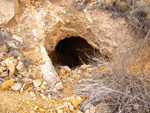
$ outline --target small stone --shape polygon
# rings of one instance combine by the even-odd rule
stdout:
[[[36,96],[34,92],[30,92],[30,95],[34,97]]]
[[[22,88],[22,84],[20,83],[15,83],[12,87],[11,85],[11,89],[17,91],[21,89]]]
[[[30,54],[26,52],[24,52],[24,56],[29,56]]]
[[[9,74],[12,76],[14,75],[16,66],[18,64],[18,60],[13,57],[11,57],[6,59],[5,58],[5,62],[9,70]]]
[[[27,90],[30,86],[30,83],[25,83],[23,86],[23,91]]]
[[[66,100],[68,101],[66,102],[68,106],[72,106],[71,102],[70,104],[71,101],[70,100]]]
[[[1,73],[1,77],[5,77],[9,75],[8,72],[9,71],[6,71]]]
[[[58,110],[57,113],[63,113],[63,110]]]
[[[77,113],[84,113],[82,112],[78,110],[77,109]]]
[[[0,73],[4,72],[3,71],[3,68],[1,66],[0,68]]]
[[[66,70],[64,71],[68,73],[72,71],[71,70],[68,66],[64,66],[63,69]]]
[[[92,105],[90,108],[90,113],[95,113],[95,107]]]
[[[68,23],[69,25],[70,21],[69,19],[68,19],[66,19],[66,23]]]
[[[3,88],[1,89],[8,89],[9,87],[14,85],[14,80],[7,80],[5,81],[4,81],[1,87]]]
[[[43,85],[41,85],[41,88],[45,90],[47,90],[47,86]]]
[[[44,112],[45,110],[41,108],[39,108],[40,113],[41,112]]]
[[[36,77],[37,79],[41,78],[41,75],[39,73]]]
[[[39,87],[41,84],[41,80],[37,79],[38,80],[33,80],[33,83],[35,87]]]
[[[84,96],[80,96],[83,102],[84,101],[86,100],[86,97]]]
[[[21,61],[19,61],[17,66],[16,67],[19,73],[20,74],[26,77],[29,77],[29,75],[24,65]]]
[[[55,107],[58,107],[56,109],[58,110],[56,111],[61,110],[61,106],[58,106],[58,104],[55,104]]]
[[[55,88],[58,90],[64,89],[63,88],[63,86],[61,82],[57,83],[56,84],[54,87]]]
[[[77,70],[77,73],[80,74],[83,72],[81,70]]]
[[[34,110],[37,110],[38,108],[38,106],[36,106],[35,105]]]
[[[28,90],[28,92],[34,91],[32,87],[29,87]]]
[[[18,79],[19,78],[22,78],[22,75],[21,74],[17,74]]]
[[[88,65],[84,64],[83,66],[82,64],[80,68],[84,70],[88,68]]]
[[[71,77],[73,74],[72,70],[69,74]]]
[[[81,6],[80,5],[79,1],[77,4],[77,7]]]
[[[42,99],[46,100],[44,99],[48,98],[46,96],[42,96]]]
[[[42,82],[44,83],[42,84],[47,85],[47,82],[45,81]]]
[[[53,99],[52,98],[51,94],[48,94],[47,98],[49,99]]]
[[[31,111],[29,112],[31,113],[37,113],[33,110]]]
[[[66,70],[62,68],[60,71],[60,74],[63,75],[67,72],[64,71]]]
[[[82,102],[77,98],[73,98],[75,99],[72,99],[72,103],[75,109],[76,108],[77,109],[79,104]]]
[[[80,79],[80,75],[76,75],[74,78],[75,80],[79,80]]]
[[[77,96],[76,99],[77,99],[79,104],[81,104],[82,100],[83,99],[79,96]]]
[[[67,80],[67,75],[65,73],[63,76],[62,74],[62,79],[65,80]]]
[[[26,83],[30,83],[31,84],[33,82],[32,79],[28,78],[25,78],[21,80]]]
[[[42,88],[40,87],[36,87],[36,90],[40,92],[42,91]]]
[[[70,111],[74,111],[74,108],[71,104],[69,107]]]
[[[87,12],[87,9],[82,10],[85,12]]]
[[[89,109],[84,112],[86,113],[90,113]]]

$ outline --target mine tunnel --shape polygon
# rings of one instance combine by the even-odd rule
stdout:
[[[61,65],[65,66],[66,65],[70,67],[71,68],[82,65],[83,64],[90,64],[88,63],[92,62],[92,58],[95,54],[99,52],[98,50],[93,47],[89,44],[88,45],[87,41],[80,37],[70,37],[68,38],[63,39],[65,40],[60,40],[56,46],[54,51],[50,56],[54,65],[56,66],[57,65]]]

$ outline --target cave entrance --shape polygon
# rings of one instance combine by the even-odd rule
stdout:
[[[92,56],[96,55],[94,54],[100,51],[96,49],[89,44],[88,45],[87,41],[82,38],[78,37],[71,37],[69,38],[65,38],[64,40],[60,40],[56,46],[54,51],[50,56],[54,65],[56,66],[57,65],[66,65],[70,67],[71,68],[84,64],[89,64],[91,61]]]

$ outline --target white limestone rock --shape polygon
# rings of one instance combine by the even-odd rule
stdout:
[[[41,46],[41,52],[43,55],[43,62],[44,60],[45,64],[41,65],[41,70],[43,74],[43,79],[44,79],[48,82],[51,87],[54,87],[55,84],[60,82],[60,81],[55,70],[51,61],[47,54],[45,47]]]
[[[24,62],[19,61],[17,66],[16,67],[19,73],[20,74],[24,76],[25,77],[29,77],[29,74],[26,69],[23,63]]]
[[[38,80],[33,80],[33,83],[35,87],[39,87],[41,84],[41,80],[37,79]]]
[[[9,75],[14,75],[16,66],[18,64],[18,60],[13,57],[8,57],[10,58],[5,59],[5,63],[9,70]]]
[[[55,89],[59,90],[63,89],[63,86],[61,82],[57,83],[56,84],[54,87]]]
[[[10,87],[12,88],[10,89],[17,91],[21,89],[22,88],[22,84],[20,83],[14,83],[14,85]]]

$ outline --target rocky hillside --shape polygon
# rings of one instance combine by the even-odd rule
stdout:
[[[1,0],[0,19],[0,112],[4,113],[8,112],[13,113],[138,113],[150,113],[149,97],[150,93],[150,49],[149,45],[150,35],[150,0],[64,0]]]

